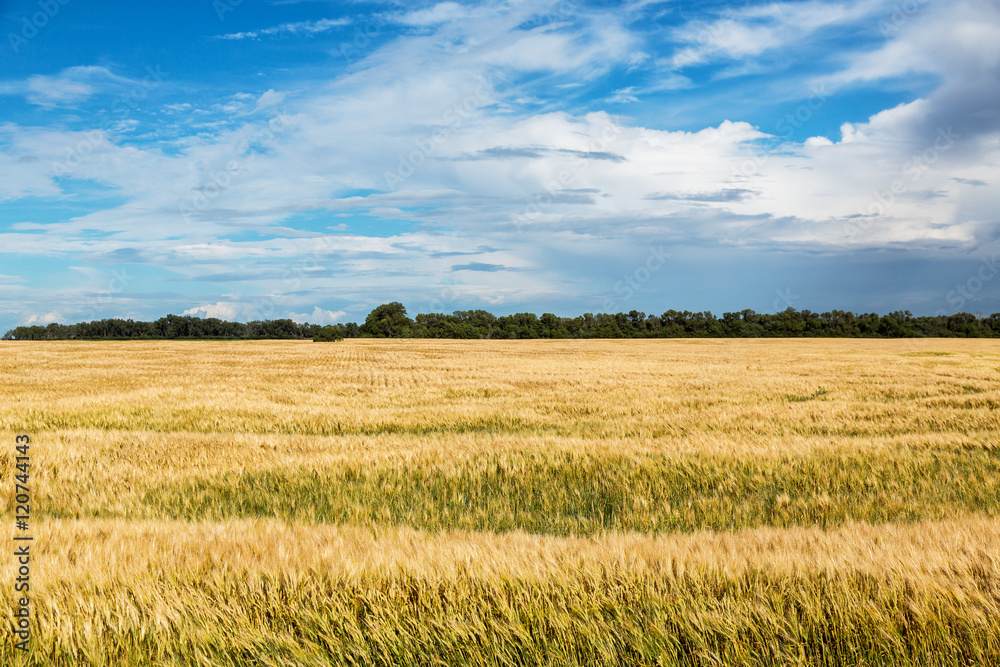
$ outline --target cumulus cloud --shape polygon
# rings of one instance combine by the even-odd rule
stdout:
[[[66,321],[61,313],[54,311],[53,311],[42,314],[32,314],[21,320],[20,324],[24,326],[40,325],[43,326],[53,323],[65,323]]]
[[[244,309],[242,304],[221,301],[213,304],[205,304],[188,309],[183,311],[182,315],[199,317],[204,318],[214,318],[231,321],[236,319],[238,315],[243,313]]]
[[[324,325],[333,324],[344,318],[348,314],[341,310],[335,311],[325,310],[317,306],[314,307],[311,315],[291,312],[287,317],[300,324],[307,323]]]
[[[951,127],[960,135],[963,149],[983,146],[983,137],[1000,131],[1000,6],[987,0],[964,0],[955,3],[928,4],[926,11],[912,16],[881,47],[854,55],[843,70],[817,79],[815,83],[835,89],[864,86],[914,73],[936,75],[942,83],[926,97],[876,115],[866,124],[850,127],[845,140],[852,139],[860,133],[871,132],[889,139],[919,142],[933,136],[939,129]]]

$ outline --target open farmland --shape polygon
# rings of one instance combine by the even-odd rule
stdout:
[[[325,665],[329,664],[1000,665],[1000,343],[987,340],[797,340],[447,341],[359,339],[333,344],[302,342],[5,342],[0,348],[0,424],[5,516],[13,518],[14,435],[32,436],[34,646],[26,659],[3,642],[0,664]],[[5,624],[13,622],[15,562],[2,558]]]

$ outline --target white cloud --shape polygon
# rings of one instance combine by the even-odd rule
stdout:
[[[628,87],[613,91],[613,94],[606,100],[610,103],[625,104],[638,102],[639,100],[633,93],[636,87],[630,86]]]
[[[62,70],[58,75],[52,76],[38,74],[30,76],[25,80],[0,82],[0,95],[23,95],[29,103],[45,108],[53,108],[59,106],[70,106],[85,101],[97,92],[111,85],[126,85],[135,83],[129,79],[115,74],[107,68],[100,66],[74,66]]]
[[[912,150],[933,139],[939,131],[949,129],[961,136],[954,156],[988,150],[1000,129],[1000,10],[995,3],[978,0],[966,0],[950,4],[929,4],[923,13],[915,14],[897,28],[887,43],[874,51],[852,55],[843,71],[817,79],[816,84],[835,90],[850,86],[869,86],[887,79],[912,74],[935,75],[941,84],[925,97],[876,114],[866,123],[856,123],[844,129],[844,142],[862,140],[869,136],[878,136]]]
[[[467,17],[471,14],[466,7],[455,2],[441,2],[431,7],[409,12],[399,17],[398,22],[414,26],[431,26]]]
[[[85,100],[95,92],[94,87],[82,82],[63,77],[62,78],[33,75],[27,81],[26,99],[31,103],[40,106],[49,108],[59,105],[71,104]]]
[[[59,196],[61,191],[51,178],[49,164],[42,161],[38,155],[22,146],[14,145],[12,153],[0,153],[0,202],[32,196]],[[0,125],[0,136],[15,140],[19,133],[17,129],[9,125]]]
[[[65,318],[58,312],[52,311],[42,314],[32,314],[21,320],[20,325],[25,326],[40,325],[45,326],[51,323],[66,323]]]
[[[950,128],[962,135],[963,150],[975,151],[990,145],[989,137],[1000,131],[1000,10],[996,3],[980,0],[965,0],[957,3],[928,5],[924,12],[912,16],[894,31],[890,40],[876,50],[853,55],[842,71],[817,79],[818,83],[834,90],[852,86],[882,85],[883,80],[913,75],[933,75],[941,81],[940,85],[924,99],[886,111],[874,117],[870,122],[886,129],[891,125],[895,140],[911,143],[923,141],[941,129]]]
[[[282,103],[286,99],[286,94],[274,91],[273,89],[269,89],[262,94],[256,101],[255,106],[255,110],[268,109]]]
[[[629,62],[635,39],[625,30],[611,21],[598,26],[594,26],[583,35],[558,31],[552,26],[543,26],[520,34],[505,47],[500,47],[483,56],[487,64],[508,67],[523,71],[546,71],[563,72],[569,70],[576,70],[589,77],[605,72],[615,64]]]
[[[300,324],[307,323],[324,325],[333,324],[346,317],[347,313],[341,310],[335,311],[324,310],[315,305],[311,315],[293,312],[289,313],[288,318]]]
[[[674,36],[676,40],[687,45],[676,52],[670,62],[673,67],[679,69],[720,58],[729,59],[749,58],[777,48],[804,41],[819,30],[852,21],[888,9],[889,4],[884,0],[857,0],[831,3],[811,0],[805,2],[776,2],[763,5],[753,5],[734,10],[727,10],[724,17],[713,21],[701,21],[689,22],[677,30]]]
[[[218,39],[235,40],[251,39],[263,36],[280,35],[284,34],[293,35],[313,35],[329,31],[335,28],[351,24],[350,18],[341,18],[339,19],[322,19],[314,21],[291,22],[255,31],[242,32],[220,35]]]
[[[221,301],[213,304],[205,304],[183,311],[182,315],[194,316],[204,318],[216,318],[222,320],[233,320],[245,310],[242,304]]]
[[[849,55],[847,67],[841,71],[821,78],[822,82],[837,87],[854,84],[863,84],[913,73],[935,73],[945,78],[945,86],[954,79],[967,79],[995,72],[1000,65],[1000,7],[988,0],[963,0],[955,3],[929,3],[924,11],[914,14],[892,31],[890,39],[876,49]]]

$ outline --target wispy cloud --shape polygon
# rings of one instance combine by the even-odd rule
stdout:
[[[822,29],[851,22],[886,10],[890,4],[884,0],[859,0],[832,3],[811,0],[804,2],[777,2],[760,5],[753,5],[734,10],[727,10],[722,17],[710,20],[701,18],[688,22],[674,32],[674,39],[683,45],[669,60],[672,67],[680,69],[715,59],[733,60],[757,56],[765,52],[805,41]]]
[[[468,17],[474,13],[467,7],[455,2],[442,2],[430,7],[408,12],[397,17],[398,22],[413,26],[432,26]]]
[[[86,100],[98,91],[113,85],[131,85],[137,82],[116,74],[104,66],[76,66],[63,69],[57,76],[36,74],[22,80],[0,82],[0,95],[22,95],[31,104],[48,109],[60,106],[73,105]]]
[[[219,35],[217,39],[234,40],[252,39],[264,36],[285,35],[313,35],[325,32],[351,24],[351,18],[339,18],[337,19],[323,19],[311,21],[292,22],[258,30]]]

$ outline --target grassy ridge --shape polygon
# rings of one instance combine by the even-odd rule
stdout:
[[[355,466],[310,470],[276,469],[194,478],[153,488],[142,499],[154,516],[194,520],[265,516],[316,522],[404,525],[423,530],[525,531],[561,535],[622,531],[657,532],[742,529],[761,526],[838,525],[849,520],[875,522],[935,519],[970,512],[997,513],[1000,508],[1000,449],[934,450],[901,450],[891,453],[822,452],[805,457],[764,460],[728,458],[516,453],[479,457],[446,467],[416,463],[386,468]]]

